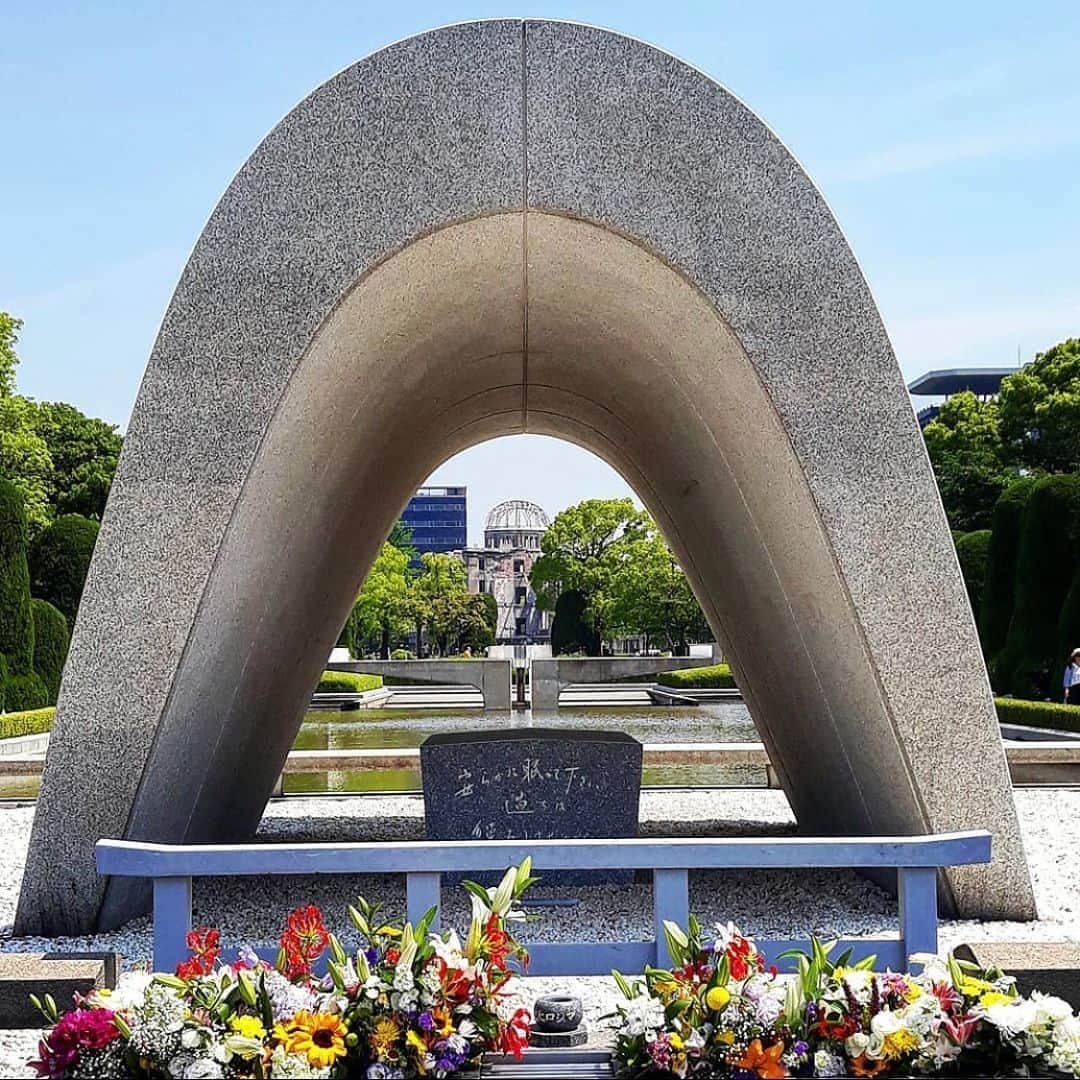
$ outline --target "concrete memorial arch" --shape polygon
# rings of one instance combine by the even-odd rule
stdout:
[[[866,283],[825,202],[789,152],[755,115],[710,78],[651,46],[603,30],[557,22],[506,20],[456,25],[408,39],[366,58],[317,89],[272,130],[230,185],[191,255],[166,314],[136,403],[76,627],[43,782],[17,920],[18,932],[68,932],[115,925],[141,908],[144,892],[94,875],[92,847],[101,836],[197,842],[243,837],[253,832],[300,723],[309,694],[370,561],[410,494],[440,461],[483,439],[529,430],[564,438],[597,452],[627,478],[667,533],[731,662],[801,826],[812,833],[905,834],[985,827],[994,833],[994,862],[948,873],[945,894],[966,915],[1030,918],[1034,904],[992,702],[948,529],[899,370]]]

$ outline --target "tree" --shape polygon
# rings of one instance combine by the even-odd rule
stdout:
[[[79,514],[99,521],[102,517],[110,487],[117,467],[122,441],[116,427],[101,420],[89,417],[73,406],[63,403],[44,402],[37,405],[36,430],[45,443],[52,462],[51,488],[54,510],[57,515]]]
[[[991,530],[986,529],[954,535],[956,549],[963,578],[974,617],[978,620],[982,607],[991,536]]]
[[[354,656],[358,656],[367,651],[366,644],[377,637],[381,657],[388,660],[392,641],[405,632],[408,625],[407,596],[409,555],[387,541],[382,547],[362,585],[350,618],[352,629],[347,644]]]
[[[1002,380],[999,398],[1002,437],[1011,454],[1022,464],[1030,468],[1052,472],[1080,472],[1080,339],[1070,338],[1039,354],[1019,372]]]
[[[614,601],[616,578],[632,555],[634,545],[648,536],[652,520],[628,498],[586,500],[559,513],[541,538],[541,555],[533,565],[530,579],[540,608],[553,610],[561,593],[568,590],[578,591],[587,599],[586,617],[590,620],[597,634],[604,636],[609,609]]]
[[[417,631],[417,655],[421,655],[421,640],[423,629],[427,628],[439,652],[445,654],[454,635],[460,610],[455,604],[455,599],[468,594],[465,567],[459,559],[444,553],[425,553],[422,557],[421,573],[411,582],[410,601],[413,621]]]
[[[690,640],[711,637],[711,632],[679,563],[657,528],[651,524],[646,534],[634,540],[628,549],[629,557],[622,564],[612,586],[614,599],[608,615],[613,626],[623,632],[643,635],[648,640],[662,643],[665,648],[677,655],[686,655]]]
[[[100,527],[98,523],[76,514],[70,514],[58,518],[42,532],[31,547],[30,562],[33,594],[48,601],[62,612],[73,627]]]
[[[400,518],[394,525],[386,542],[390,544],[407,555],[411,564],[416,561],[416,549],[412,542],[412,529]]]
[[[1014,473],[1006,463],[1006,450],[1000,434],[997,403],[990,401],[982,401],[968,390],[952,396],[941,407],[939,414],[924,430],[924,438],[950,525],[954,530],[965,532],[989,528],[995,503]]]
[[[0,396],[7,397],[14,393],[16,382],[15,371],[19,361],[15,348],[22,325],[22,321],[0,310]]]
[[[1005,644],[1013,612],[1018,547],[1023,513],[1036,481],[1033,476],[1017,478],[1007,487],[995,505],[992,520],[991,535],[987,555],[986,574],[982,594],[981,609],[978,614],[980,639],[991,674],[995,674],[995,659]]]
[[[50,501],[52,486],[53,462],[46,442],[37,431],[37,409],[35,403],[19,395],[2,395],[0,399],[0,474],[8,479],[20,493],[31,534],[35,534],[47,525],[52,516]]]
[[[589,656],[599,655],[601,643],[591,622],[585,616],[588,601],[580,591],[571,589],[561,593],[557,600],[551,630],[551,647],[554,656],[564,655],[572,653],[583,653]]]
[[[68,625],[63,613],[46,601],[32,598],[31,605],[34,627],[33,669],[48,690],[48,704],[56,704],[63,669],[70,641]]]
[[[995,664],[996,688],[1024,698],[1044,698],[1057,688],[1052,686],[1055,671],[1064,658],[1059,655],[1059,623],[1080,559],[1080,474],[1045,476],[1035,484],[1023,514],[1017,559],[1014,609],[1005,646]]]

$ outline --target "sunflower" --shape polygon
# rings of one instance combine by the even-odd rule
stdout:
[[[371,1047],[377,1057],[387,1057],[391,1055],[401,1034],[400,1027],[395,1019],[388,1017],[383,1017],[377,1020],[370,1038]]]
[[[289,1026],[289,1037],[288,1052],[306,1055],[309,1065],[319,1069],[332,1066],[337,1059],[346,1056],[345,1038],[348,1033],[340,1018],[332,1014],[301,1011],[294,1016]]]

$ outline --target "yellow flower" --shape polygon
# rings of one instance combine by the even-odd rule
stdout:
[[[993,985],[985,980],[972,977],[964,977],[958,984],[957,988],[963,995],[971,997],[977,997],[986,992],[992,991],[995,989]]]
[[[894,1060],[917,1049],[919,1045],[919,1039],[911,1030],[901,1028],[886,1035],[883,1042],[882,1056],[889,1060]]]
[[[395,927],[388,925],[384,925],[375,931],[376,936],[384,936],[393,938],[402,937],[402,931]]]
[[[382,1057],[387,1056],[394,1047],[400,1036],[400,1027],[394,1018],[384,1017],[376,1021],[370,1040],[372,1048],[376,1055]]]
[[[426,1044],[420,1035],[414,1030],[409,1030],[406,1035],[406,1043],[418,1051],[421,1056],[421,1066],[422,1064],[422,1056],[427,1052],[427,1048]]]
[[[684,1049],[684,1043],[682,1038],[676,1033],[672,1033],[670,1036],[670,1046],[676,1051]]]
[[[336,1060],[346,1054],[345,1039],[347,1031],[340,1017],[332,1014],[301,1011],[295,1015],[290,1026],[290,1040],[287,1048],[289,1052],[306,1055],[309,1064],[316,1068],[325,1068],[333,1065]]]
[[[735,1040],[735,1034],[731,1031],[719,1031],[714,1037],[715,1042],[727,1045],[732,1045]]]
[[[706,1003],[709,1009],[716,1011],[722,1010],[730,1001],[731,996],[729,991],[724,987],[719,985],[710,989],[706,995]]]
[[[1006,994],[999,991],[987,991],[980,996],[979,1001],[980,1005],[987,1008],[997,1005],[1007,1004],[1014,1000]]]
[[[906,1002],[911,1003],[925,994],[920,986],[913,982],[908,982],[904,996]]]
[[[234,1016],[230,1022],[230,1029],[245,1038],[263,1040],[266,1036],[265,1028],[258,1018],[253,1016]]]

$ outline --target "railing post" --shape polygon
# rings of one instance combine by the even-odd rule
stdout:
[[[441,890],[441,874],[428,872],[412,872],[406,874],[407,912],[409,922],[415,925],[431,907],[436,907],[436,914],[430,928],[436,930],[440,928]]]
[[[900,931],[906,958],[916,952],[937,953],[938,944],[937,869],[933,867],[899,867],[898,872],[898,888]]]
[[[662,968],[671,968],[672,959],[668,950],[664,930],[664,921],[669,919],[685,931],[689,917],[688,871],[684,869],[653,869],[654,916],[656,943],[656,964]]]
[[[189,958],[186,937],[191,929],[192,909],[192,886],[190,877],[169,877],[153,879],[153,967],[156,972],[173,973],[177,964]]]

